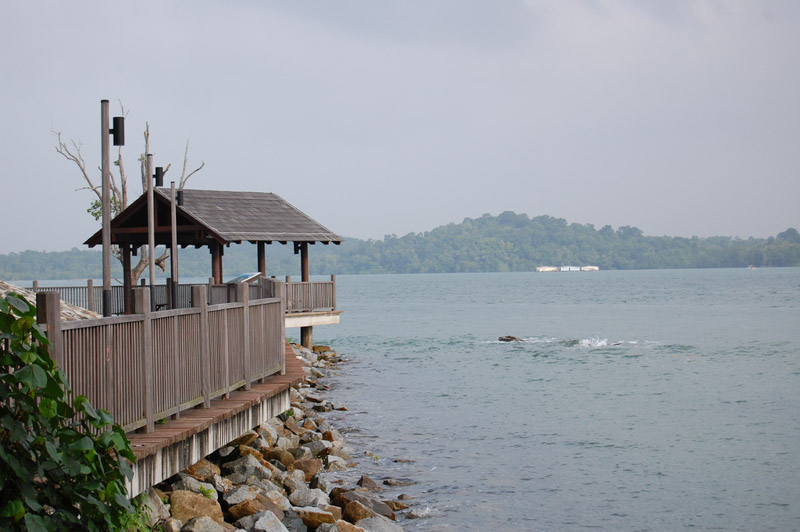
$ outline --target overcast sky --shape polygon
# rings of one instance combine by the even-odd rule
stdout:
[[[123,161],[135,177],[145,121],[149,121],[156,165],[173,164],[166,181],[179,177],[186,140],[190,140],[190,164],[206,166],[188,183],[190,188],[275,192],[342,236],[379,239],[390,233],[401,235],[504,210],[566,218],[569,222],[637,226],[647,235],[766,237],[800,225],[800,3],[795,0],[625,0],[229,1],[50,2],[5,0],[0,7],[0,180],[0,253],[76,248],[100,226],[85,211],[91,198],[76,167],[56,153],[54,130],[80,143],[93,176],[100,161],[100,99],[110,99],[113,117],[122,101],[128,113]],[[139,180],[133,179],[131,196],[140,194]]]

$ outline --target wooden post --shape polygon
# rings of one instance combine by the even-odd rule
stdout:
[[[47,337],[50,344],[48,350],[52,359],[54,360],[59,368],[63,369],[64,355],[64,351],[63,340],[61,332],[60,299],[58,292],[40,292],[36,294],[37,316],[38,324],[47,324]]]
[[[32,284],[32,291],[35,293],[37,293],[39,289],[39,282],[38,280],[34,280]]]
[[[94,292],[93,279],[87,279],[87,309],[92,312],[96,311],[95,310],[94,299]]]
[[[205,408],[210,408],[210,377],[209,348],[210,340],[209,336],[208,307],[207,301],[206,286],[202,285],[192,286],[192,296],[193,306],[201,308],[200,331],[200,345],[201,381],[201,387],[203,398]]]
[[[154,378],[153,369],[153,345],[151,308],[151,292],[149,288],[141,288],[135,290],[134,298],[135,314],[142,314],[144,318],[142,332],[143,364],[143,371],[142,375],[146,424],[145,431],[149,433],[154,432],[155,429],[153,393],[153,382]]]
[[[275,292],[274,296],[280,300],[280,333],[278,341],[279,345],[279,350],[281,354],[281,375],[286,375],[286,361],[285,350],[283,345],[286,337],[285,331],[286,300],[285,295],[286,285],[276,280],[274,281],[273,286]]]
[[[243,303],[243,334],[244,362],[243,360],[245,379],[245,390],[250,390],[252,381],[251,360],[250,325],[249,298],[249,285],[246,283],[236,283],[236,301]]]
[[[127,314],[132,314],[133,310],[133,289],[131,275],[131,244],[122,244],[123,281],[124,313]]]
[[[171,248],[170,257],[172,284],[170,293],[172,300],[172,304],[170,308],[176,308],[178,296],[179,275],[178,260],[177,224],[177,210],[175,182],[171,181],[171,203],[170,207],[171,213]]]
[[[337,306],[336,297],[337,289],[336,276],[335,274],[331,274],[332,290],[332,310],[336,310],[336,304]]]
[[[258,270],[262,276],[266,277],[266,262],[265,245],[264,241],[257,242],[258,264]]]
[[[153,174],[153,158],[152,154],[146,154],[147,191],[147,210],[149,261],[148,259],[149,277],[149,281],[151,292],[151,302],[154,310],[155,300],[154,294],[155,278],[155,260],[154,211]]]
[[[173,323],[172,346],[175,366],[173,386],[174,386],[174,396],[178,398],[175,402],[178,407],[177,411],[173,416],[174,419],[179,419],[180,415],[181,393],[180,395],[181,385],[181,369],[179,343],[179,321],[177,316],[172,319]]]
[[[212,275],[215,284],[222,284],[223,273],[222,266],[222,260],[223,252],[222,245],[218,242],[212,242],[210,245],[212,257]]]
[[[101,203],[102,225],[102,257],[103,279],[103,316],[111,316],[111,238],[110,229],[111,211],[110,206],[111,188],[110,184],[109,123],[109,100],[101,100],[101,176],[102,182]]]
[[[308,283],[310,279],[309,272],[309,263],[308,242],[300,242],[301,262],[301,282]],[[313,346],[313,330],[311,326],[304,327],[301,327],[301,345],[311,350]]]
[[[309,261],[308,242],[301,242],[300,248],[301,256],[301,282],[309,282]]]

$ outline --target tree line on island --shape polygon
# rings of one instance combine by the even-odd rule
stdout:
[[[382,240],[347,238],[341,246],[314,245],[310,250],[311,274],[435,273],[533,271],[539,266],[594,265],[603,270],[648,269],[772,267],[800,266],[800,233],[792,228],[768,238],[645,236],[641,230],[631,226],[595,228],[592,224],[569,223],[563,219],[544,215],[531,218],[526,215],[507,211],[497,216],[485,215],[442,226],[423,233],[410,233],[404,236],[388,235]],[[40,252],[30,251],[0,255],[0,279],[75,279],[100,277],[100,251],[74,249],[64,252]],[[299,257],[293,255],[291,245],[275,244],[267,247],[267,269],[272,276],[299,275],[300,265]],[[253,245],[243,244],[226,249],[224,261],[226,277],[256,270],[256,251]],[[178,254],[182,277],[208,277],[210,270],[210,257],[207,249],[184,249]],[[113,274],[121,276],[121,268]]]

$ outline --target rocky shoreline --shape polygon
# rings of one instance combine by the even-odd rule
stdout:
[[[322,417],[321,413],[347,408],[332,404],[319,393],[328,387],[319,381],[342,359],[327,346],[315,346],[312,351],[293,344],[294,352],[303,363],[306,380],[291,390],[291,409],[230,443],[223,448],[143,494],[145,511],[153,530],[176,532],[223,532],[243,530],[249,532],[361,532],[393,532],[405,530],[395,521],[400,517],[414,518],[410,496],[401,495],[396,499],[382,498],[383,485],[363,475],[355,486],[343,486],[343,479],[327,480],[325,474],[357,468],[340,432]],[[396,486],[399,480],[384,479],[385,486]]]

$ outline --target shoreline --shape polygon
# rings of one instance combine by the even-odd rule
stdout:
[[[384,479],[382,485],[359,472],[353,449],[349,447],[341,433],[323,414],[331,411],[346,412],[347,406],[334,404],[324,396],[329,387],[322,382],[343,359],[328,346],[315,346],[311,351],[291,343],[294,354],[302,363],[305,379],[290,390],[290,410],[249,431],[187,469],[142,493],[143,510],[149,519],[151,530],[191,532],[247,531],[392,532],[404,531],[397,519],[414,518],[411,497],[401,494],[395,499],[380,496],[383,489],[399,486],[395,479]],[[336,472],[348,472],[348,477],[361,476],[355,484],[339,476]]]

